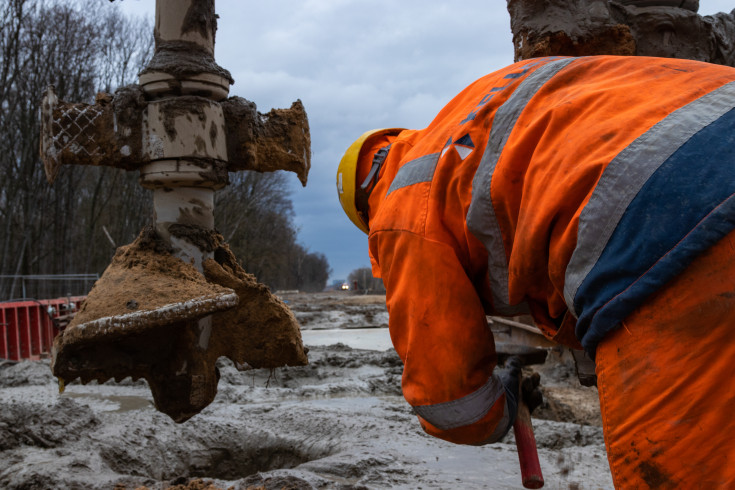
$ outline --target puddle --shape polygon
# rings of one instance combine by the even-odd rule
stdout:
[[[341,343],[356,349],[365,349],[382,351],[393,348],[388,328],[360,328],[358,329],[334,329],[302,330],[301,333],[304,344],[309,345],[332,345],[337,343]]]
[[[142,409],[154,409],[153,403],[150,398],[140,396],[120,395],[114,395],[99,393],[78,393],[67,390],[61,397],[67,397],[72,398],[81,403],[87,405],[93,406],[97,409],[108,412],[124,412]]]

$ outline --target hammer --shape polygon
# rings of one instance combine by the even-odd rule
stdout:
[[[522,481],[524,488],[537,489],[544,486],[544,481],[542,476],[532,424],[528,407],[523,399],[520,385],[517,415],[513,427],[521,469]],[[547,350],[519,344],[496,342],[496,352],[499,361],[504,363],[509,357],[514,356],[520,358],[523,365],[542,364],[546,361]]]

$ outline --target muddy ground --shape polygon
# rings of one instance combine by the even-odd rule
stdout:
[[[389,345],[384,298],[334,293],[313,295],[283,294],[302,325],[305,343],[310,347],[308,367],[239,371],[230,363],[220,361],[221,380],[215,401],[197,416],[180,425],[154,410],[145,381],[68,386],[60,395],[47,361],[12,363],[0,361],[0,489],[108,488],[117,490],[142,488],[327,489],[488,489],[522,488],[512,433],[502,443],[481,447],[456,446],[424,435],[400,393],[401,362]],[[546,364],[538,368],[547,402],[534,413],[534,425],[547,489],[580,489],[613,488],[605,453],[595,388],[580,387],[565,353],[552,351]]]

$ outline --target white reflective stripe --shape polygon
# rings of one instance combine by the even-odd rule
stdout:
[[[576,246],[565,273],[564,297],[568,308],[578,317],[581,313],[574,310],[574,301],[577,291],[597,262],[625,211],[643,186],[658,168],[679,148],[698,132],[735,107],[735,82],[730,82],[676,110],[660,121],[625,148],[606,167],[587,204],[580,213]]]
[[[431,182],[441,153],[435,153],[426,155],[410,161],[405,164],[399,169],[386,194],[386,197],[395,190],[415,184],[425,182]]]
[[[497,375],[492,375],[484,385],[476,391],[457,400],[430,405],[414,406],[414,411],[424,419],[440,430],[447,430],[472,424],[482,419],[505,392],[503,385]]]
[[[550,62],[538,68],[524,79],[504,104],[499,107],[495,113],[489,138],[484,154],[473,179],[472,188],[472,197],[467,216],[468,228],[484,245],[488,252],[488,265],[490,285],[493,297],[493,307],[499,313],[505,315],[518,313],[524,309],[524,305],[510,306],[508,286],[508,265],[501,232],[490,194],[492,177],[505,145],[520,115],[530,100],[543,85],[575,59],[569,58]]]

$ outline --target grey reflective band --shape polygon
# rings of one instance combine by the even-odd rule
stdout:
[[[472,184],[472,197],[467,216],[468,228],[484,245],[488,252],[488,268],[490,284],[493,297],[493,307],[499,314],[512,315],[524,311],[525,304],[510,306],[508,286],[508,267],[505,248],[499,225],[490,194],[492,177],[505,145],[520,115],[530,100],[542,86],[576,58],[568,58],[550,62],[539,67],[525,78],[505,103],[498,108],[494,117],[488,142]]]
[[[426,155],[410,161],[405,164],[399,169],[386,194],[386,197],[395,190],[415,184],[425,182],[431,182],[441,153],[435,153]]]
[[[447,430],[472,424],[480,420],[488,413],[495,403],[505,392],[503,385],[497,375],[492,375],[484,385],[476,391],[457,400],[430,405],[414,406],[414,411],[424,419],[440,430]]]
[[[732,109],[735,104],[735,82],[731,82],[695,100],[673,112],[657,123],[618,154],[606,167],[587,204],[580,214],[576,246],[565,273],[564,298],[569,309],[577,316],[581,313],[574,310],[574,299],[579,288],[602,254],[623,214],[642,187],[653,174],[668,158],[694,135]]]
[[[508,399],[506,396],[506,402],[504,408],[503,417],[497,425],[495,431],[481,444],[489,444],[494,443],[499,441],[507,434],[510,429],[511,421],[510,413],[508,405]]]

